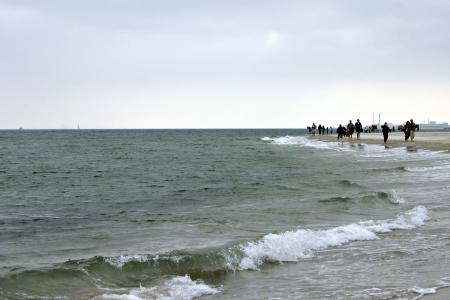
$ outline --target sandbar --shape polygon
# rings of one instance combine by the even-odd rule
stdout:
[[[403,147],[409,149],[413,149],[438,150],[450,151],[450,131],[441,131],[437,132],[425,131],[420,131],[415,133],[415,139],[412,141],[404,141],[404,132],[393,132],[389,133],[389,137],[386,144],[383,141],[383,136],[381,132],[377,133],[361,133],[359,141],[356,138],[356,134],[354,134],[352,139],[345,137],[341,140],[345,143],[356,143],[375,144],[386,145],[387,147]],[[333,133],[333,135],[329,134],[311,136],[312,139],[318,139],[324,141],[332,141],[337,142],[337,134]]]

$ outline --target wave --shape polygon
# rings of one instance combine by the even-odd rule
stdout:
[[[336,202],[341,203],[345,203],[350,202],[354,200],[354,198],[350,197],[329,197],[331,198],[321,199],[320,198],[319,202],[330,203]]]
[[[287,231],[279,234],[271,233],[256,241],[252,241],[227,248],[194,254],[184,253],[173,253],[161,256],[143,255],[124,256],[105,258],[101,258],[103,262],[126,271],[137,267],[141,269],[145,266],[153,269],[155,273],[164,274],[183,273],[204,278],[216,276],[231,270],[234,271],[248,269],[256,269],[265,262],[285,262],[297,261],[302,258],[310,257],[314,251],[343,244],[351,241],[376,239],[376,233],[387,232],[398,229],[411,229],[423,225],[429,218],[427,209],[421,205],[391,220],[365,221],[337,227],[326,230],[318,230],[300,229],[293,231]]]
[[[383,233],[398,229],[411,229],[423,225],[425,221],[429,218],[426,208],[422,206],[418,206],[409,212],[399,216],[395,220],[372,221],[366,221],[355,224],[351,224],[330,229],[317,231],[302,229],[294,231],[290,231],[279,234],[269,234],[265,236],[259,241],[249,243],[241,248],[245,254],[239,265],[239,269],[258,269],[265,262],[295,262],[303,258],[307,258],[312,256],[314,251],[325,249],[329,247],[341,245],[350,242],[360,240],[360,241],[377,239],[376,233]]]
[[[126,255],[114,257],[96,257],[84,260],[69,261],[46,269],[25,271],[0,278],[0,284],[3,288],[0,292],[0,297],[13,298],[12,295],[17,292],[16,288],[23,282],[33,282],[33,288],[42,290],[34,291],[33,295],[55,290],[55,295],[43,294],[47,297],[59,297],[58,290],[67,296],[68,290],[59,288],[61,280],[69,283],[77,297],[104,297],[96,299],[142,299],[161,294],[168,299],[177,294],[178,289],[191,292],[184,299],[189,299],[200,293],[215,293],[218,289],[209,285],[221,282],[230,271],[249,270],[258,270],[265,264],[285,262],[294,262],[313,256],[315,252],[354,241],[362,241],[378,239],[377,234],[399,229],[412,229],[422,225],[429,219],[427,208],[419,206],[391,220],[365,221],[322,230],[301,229],[279,233],[270,233],[255,241],[249,241],[228,247],[216,249],[205,249],[197,253],[176,251],[163,255]],[[98,293],[105,288],[135,287],[141,284],[154,287],[128,290],[123,298],[117,291],[112,294]],[[154,284],[169,276],[175,281],[168,281],[164,284]]]
[[[162,286],[154,286],[150,288],[141,287],[132,289],[124,293],[123,292],[109,293],[94,297],[92,300],[127,300],[156,299],[166,300],[177,299],[189,300],[195,298],[205,295],[219,294],[220,290],[209,286],[201,281],[194,281],[187,275],[184,276],[177,276],[167,281]]]
[[[390,198],[391,203],[396,204],[400,204],[405,203],[405,199],[398,194],[396,190],[392,189],[390,194]]]
[[[390,173],[399,172],[403,172],[407,171],[407,167],[403,166],[396,166],[398,167],[382,168],[378,168],[368,169],[367,172],[370,173]]]
[[[400,204],[405,202],[404,198],[398,195],[396,191],[392,189],[391,192],[383,192],[363,193],[353,197],[346,196],[342,197],[339,196],[322,199],[319,200],[319,202],[324,203],[362,203],[360,202],[366,203],[382,201],[387,202],[394,204]]]
[[[64,263],[43,269],[23,271],[0,278],[0,299],[44,298],[49,299],[137,299],[191,299],[202,295],[218,293],[218,289],[205,283],[207,281],[214,283],[219,282],[228,271],[224,256],[215,251],[202,254],[185,254],[173,253],[162,256],[146,255],[140,255],[112,257],[103,257],[99,256],[88,259],[68,261]],[[160,280],[169,277],[173,277],[161,285]],[[24,294],[24,284],[29,295]],[[123,288],[141,286],[141,288]]]
[[[447,164],[443,165],[434,166],[420,167],[410,167],[406,168],[407,171],[412,172],[426,172],[440,170],[449,170],[450,168],[450,164]]]
[[[296,191],[300,190],[300,188],[298,187],[293,186],[285,184],[277,184],[273,186],[279,190]]]
[[[354,187],[363,188],[365,187],[349,180],[344,179],[342,180],[338,180],[338,183],[343,186],[346,187]]]
[[[305,137],[301,136],[286,136],[282,137],[272,137],[274,138],[268,137],[264,137],[260,139],[263,141],[270,141],[274,144],[281,145],[303,145],[307,143],[308,141],[309,140]]]
[[[391,157],[394,153],[403,153],[404,151],[400,149],[389,149],[392,151],[386,151],[385,147],[378,145],[373,145],[358,143],[356,148],[356,145],[352,143],[339,143],[335,142],[323,141],[305,136],[290,136],[286,136],[276,137],[264,137],[260,139],[263,141],[269,141],[275,145],[299,145],[312,148],[326,150],[330,150],[338,152],[342,152],[357,153],[363,157],[378,158],[382,158]]]

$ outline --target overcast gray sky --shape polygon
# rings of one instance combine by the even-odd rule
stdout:
[[[398,123],[413,118],[419,122],[428,120],[450,121],[450,1],[379,0],[375,1],[302,1],[226,0],[220,1],[172,0],[0,0],[0,128],[75,128],[79,123],[82,128],[217,128],[304,127],[314,122],[335,125],[360,118],[364,125],[372,122],[372,115],[380,113],[382,121]]]

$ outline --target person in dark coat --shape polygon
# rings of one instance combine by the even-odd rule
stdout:
[[[338,142],[340,139],[341,141],[344,135],[344,128],[340,123],[339,126],[337,129],[337,136]]]
[[[384,125],[381,126],[382,131],[384,139],[384,143],[386,143],[388,139],[388,135],[391,130],[387,124],[387,122],[385,122]]]
[[[409,139],[411,130],[410,125],[410,121],[406,121],[405,125],[404,125],[403,129],[405,136],[405,141],[407,141]]]
[[[416,125],[413,120],[414,119],[410,119],[410,138],[411,142],[413,141],[415,137]]]
[[[357,121],[354,125],[357,135],[357,139],[359,140],[360,138],[360,134],[363,130],[363,129],[362,125],[359,119],[357,119]]]
[[[351,120],[349,120],[349,122],[347,126],[347,134],[348,134],[350,139],[352,139],[352,136],[354,132],[355,127]]]

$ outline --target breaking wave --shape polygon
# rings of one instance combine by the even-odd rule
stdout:
[[[97,299],[191,299],[201,295],[218,293],[219,289],[213,285],[220,282],[228,272],[243,270],[257,270],[267,263],[295,262],[313,256],[317,251],[355,241],[365,241],[377,239],[377,234],[400,229],[412,229],[422,225],[429,218],[427,209],[421,205],[393,219],[387,220],[364,221],[322,230],[299,229],[280,233],[270,233],[257,240],[244,242],[233,246],[216,249],[205,249],[201,252],[193,253],[177,251],[162,255],[126,255],[114,257],[95,257],[90,259],[69,261],[46,269],[26,271],[0,278],[0,286],[16,287],[20,280],[32,280],[38,288],[44,287],[46,291],[56,289],[62,278],[67,282],[83,282],[83,286],[87,289],[86,294],[77,289],[77,295]],[[91,295],[92,289],[103,290],[106,288],[117,288],[111,292]],[[9,296],[14,295],[14,290],[5,289],[0,292],[0,296]],[[122,286],[135,287],[141,285],[150,287],[133,288],[124,291]],[[170,280],[160,284],[161,278],[169,278]],[[51,297],[62,296],[58,294]]]
[[[282,137],[264,137],[260,139],[263,141],[269,141],[273,143],[273,144],[284,145],[305,145],[308,141],[307,137],[299,136],[286,136]]]
[[[398,195],[396,191],[392,189],[389,193],[387,192],[379,192],[365,193],[361,193],[356,196],[332,197],[318,200],[322,203],[371,203],[371,202],[375,203],[381,201],[387,202],[393,204],[400,204],[405,202],[404,198]]]
[[[349,180],[344,179],[342,180],[338,180],[338,183],[343,186],[346,187],[354,187],[363,188],[365,187],[354,182]]]
[[[183,276],[178,276],[166,281],[163,285],[151,287],[151,288],[141,287],[132,289],[124,293],[123,292],[109,293],[94,297],[92,300],[134,300],[155,299],[166,300],[179,299],[188,300],[205,295],[218,294],[220,290],[212,287],[200,281],[194,281],[187,275]]]
[[[336,227],[326,230],[312,231],[314,230],[301,229],[294,231],[289,231],[279,234],[269,234],[265,236],[260,240],[255,242],[250,242],[246,245],[242,246],[242,250],[245,254],[244,258],[239,262],[239,269],[258,269],[265,262],[295,262],[303,258],[311,257],[315,251],[328,248],[328,247],[337,246],[354,241],[372,240],[377,239],[376,233],[384,233],[399,229],[411,229],[423,225],[425,221],[429,218],[426,208],[422,206],[418,206],[410,211],[397,217],[396,219],[379,221],[368,221]]]

